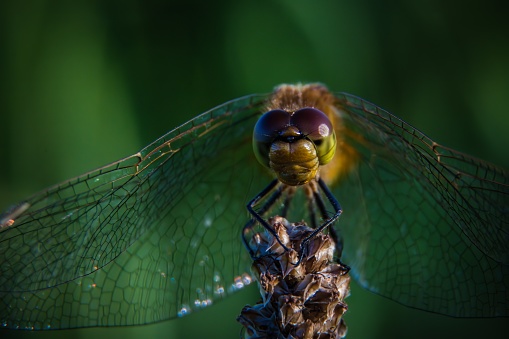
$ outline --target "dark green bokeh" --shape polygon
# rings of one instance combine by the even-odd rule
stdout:
[[[143,2],[71,2],[67,1],[1,2],[0,7],[0,125],[0,209],[46,187],[133,153],[170,129],[209,108],[244,94],[267,92],[280,83],[321,81],[335,91],[346,91],[363,97],[391,111],[441,143],[507,167],[509,162],[507,154],[509,118],[506,102],[509,91],[509,23],[503,10],[495,1],[469,1],[463,2],[423,1],[360,2],[344,1],[286,1]],[[353,285],[346,318],[349,329],[348,338],[504,337],[508,329],[504,319],[455,319],[409,309],[367,292]],[[39,333],[1,332],[2,336],[39,338],[56,337],[176,337],[239,338],[240,328],[234,319],[244,304],[257,302],[256,288],[252,287],[206,310],[182,319],[148,326],[89,329]]]

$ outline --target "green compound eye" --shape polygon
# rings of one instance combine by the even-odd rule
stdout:
[[[320,165],[325,165],[333,158],[336,146],[336,138],[334,129],[330,120],[322,111],[314,108],[304,108],[295,112],[291,117],[291,124],[297,127],[303,135],[313,142],[316,148]]]

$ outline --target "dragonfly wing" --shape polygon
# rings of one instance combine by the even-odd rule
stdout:
[[[361,99],[345,94],[338,94],[338,106],[344,126],[343,140],[358,152],[359,162],[355,169],[341,179],[334,191],[344,210],[344,215],[335,226],[344,238],[344,262],[352,266],[354,276],[360,284],[370,290],[406,305],[434,312],[456,316],[507,316],[509,312],[509,268],[507,264],[509,249],[508,233],[509,219],[508,211],[509,201],[508,173],[491,165],[438,145],[414,128],[393,115]]]
[[[9,214],[1,218],[4,226],[0,229],[0,320],[5,328],[66,328],[144,324],[172,318],[206,306],[250,282],[249,277],[250,260],[240,241],[240,232],[247,219],[246,204],[267,181],[252,156],[251,133],[263,106],[264,96],[250,96],[229,102],[199,116],[167,134],[134,155],[46,190],[30,198],[11,213],[13,217],[9,223]]]

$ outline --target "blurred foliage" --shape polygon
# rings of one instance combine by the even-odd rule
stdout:
[[[0,209],[40,189],[130,154],[177,125],[218,104],[245,94],[270,91],[276,84],[284,83],[321,81],[335,91],[347,91],[372,101],[401,117],[441,143],[508,167],[509,159],[507,155],[509,116],[506,102],[509,89],[509,21],[500,1],[326,1],[287,0],[283,1],[63,1],[5,1],[0,3],[0,156]],[[505,337],[507,326],[502,319],[454,319],[405,308],[353,286],[346,318],[350,338],[382,337],[445,338],[470,336]],[[244,304],[256,302],[256,288],[251,288],[215,306],[183,319],[147,326],[120,328],[105,328],[37,333],[1,332],[2,336],[41,338],[54,337],[95,338],[112,336],[133,337],[239,337],[240,328],[234,319]]]

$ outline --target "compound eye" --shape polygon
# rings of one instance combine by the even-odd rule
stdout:
[[[268,112],[267,112],[260,117],[255,126],[253,136],[253,148],[255,155],[259,162],[265,166],[270,168],[269,161],[269,153],[271,145],[278,136],[280,132],[290,125],[290,114],[282,110],[273,110]]]
[[[304,108],[295,112],[291,117],[291,124],[295,126],[299,129],[302,134],[306,136],[313,141],[318,141],[328,137],[334,133],[333,127],[331,122],[325,113],[319,110],[314,108]]]
[[[272,110],[262,115],[257,122],[254,129],[253,140],[259,143],[270,143],[274,141],[278,135],[280,131],[289,126],[290,122],[290,114],[285,111],[281,110]]]
[[[291,124],[297,127],[301,133],[314,143],[319,161],[321,165],[327,164],[334,156],[336,147],[336,138],[334,129],[330,120],[322,111],[314,108],[304,108],[295,112],[291,117]]]

